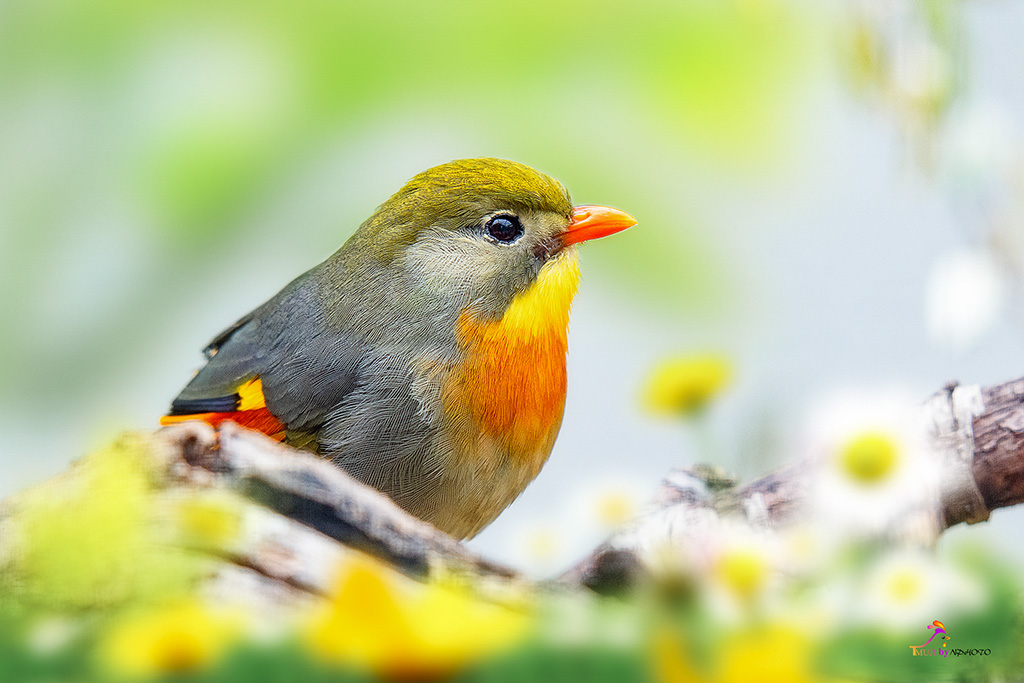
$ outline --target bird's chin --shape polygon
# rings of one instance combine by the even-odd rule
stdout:
[[[534,255],[543,261],[549,261],[560,258],[571,257],[577,257],[577,252],[575,244],[566,244],[558,237],[545,240],[537,245],[534,249]]]
[[[567,245],[561,246],[551,255],[550,259],[571,259],[575,260],[578,259],[578,253],[576,245]]]
[[[579,275],[579,253],[575,245],[568,245],[560,249],[549,258],[543,269],[550,272],[555,272],[567,274],[573,274],[571,279],[574,283],[578,283]],[[576,284],[572,285],[574,292]]]

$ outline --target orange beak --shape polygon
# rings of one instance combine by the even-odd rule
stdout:
[[[573,209],[571,222],[560,236],[563,247],[589,240],[604,237],[619,232],[637,224],[636,219],[621,210],[609,207],[597,205],[578,206]]]

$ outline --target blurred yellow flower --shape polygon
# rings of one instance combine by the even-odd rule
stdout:
[[[898,466],[901,448],[898,437],[881,431],[867,431],[853,436],[846,444],[840,447],[840,461],[841,469],[853,482],[868,486],[877,484],[884,481],[894,473]]]
[[[717,536],[708,547],[707,584],[707,594],[708,604],[717,617],[732,623],[745,620],[756,614],[760,614],[778,598],[776,589],[779,584],[780,546],[776,537],[749,529],[737,524],[720,524],[717,529]]]
[[[550,528],[539,528],[532,531],[527,538],[526,549],[531,559],[542,560],[549,560],[557,555],[559,546],[559,541],[558,534]]]
[[[701,683],[707,680],[696,671],[686,652],[685,645],[673,628],[662,628],[657,630],[654,634],[651,642],[652,670],[654,680],[660,683]]]
[[[193,672],[210,667],[241,636],[243,623],[237,614],[217,611],[196,601],[189,601],[130,616],[116,624],[106,640],[104,650],[108,663],[118,672],[131,675],[149,675]]]
[[[759,595],[766,584],[769,576],[769,567],[768,556],[759,548],[749,547],[747,548],[732,548],[723,553],[715,566],[714,573],[719,582],[734,596],[744,602],[749,602]]]
[[[182,532],[193,541],[212,546],[219,547],[234,540],[239,534],[241,527],[241,516],[237,504],[227,496],[219,495],[193,496],[181,501],[177,507],[177,522]]]
[[[524,635],[529,622],[527,616],[499,606],[484,603],[456,588],[435,583],[423,586],[407,580],[376,562],[364,559],[351,563],[342,573],[329,606],[312,620],[307,630],[308,644],[314,652],[326,660],[372,671],[385,676],[428,678],[449,675],[468,663],[514,642]]]
[[[644,390],[644,403],[649,410],[657,414],[690,416],[699,413],[718,394],[725,388],[731,379],[732,366],[726,357],[715,354],[697,354],[670,358],[663,361],[652,372]]]
[[[719,639],[710,668],[714,675],[709,675],[694,668],[680,639],[669,630],[656,631],[652,640],[652,664],[654,679],[660,683],[809,683],[828,680],[818,676],[813,668],[815,643],[809,635],[794,627],[785,624],[771,623],[763,626],[745,629]]]
[[[813,643],[807,635],[794,628],[775,624],[739,633],[725,640],[717,657],[720,673],[715,679],[720,683],[803,683],[821,680],[813,674],[811,664],[813,653]]]
[[[885,578],[884,589],[886,598],[893,604],[911,604],[920,599],[925,589],[926,577],[914,568],[902,567]]]
[[[595,510],[599,522],[608,527],[617,527],[629,521],[634,515],[637,507],[632,497],[626,491],[610,491],[599,497],[595,504]]]
[[[18,495],[17,535],[18,549],[16,561],[9,569],[22,591],[50,604],[76,609],[116,604],[142,596],[159,597],[186,586],[201,569],[195,558],[162,542],[164,527],[153,522],[163,508],[153,486],[159,477],[153,442],[143,435],[127,434],[81,459],[62,478]]]

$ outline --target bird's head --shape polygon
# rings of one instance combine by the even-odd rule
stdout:
[[[630,215],[616,209],[600,206],[574,207],[564,186],[555,179],[517,162],[492,158],[455,160],[420,173],[384,203],[361,227],[352,240],[379,265],[399,269],[421,288],[443,294],[472,308],[476,316],[493,319],[503,318],[515,301],[531,296],[549,300],[550,308],[567,310],[579,280],[575,243],[615,233],[637,223]]]

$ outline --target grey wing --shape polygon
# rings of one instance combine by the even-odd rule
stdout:
[[[184,415],[208,412],[230,412],[239,405],[238,387],[258,375],[261,381],[267,408],[291,433],[315,435],[327,414],[354,389],[361,348],[350,336],[330,327],[314,280],[307,274],[294,281],[279,294],[216,337],[205,351],[208,361],[172,403],[170,415]]]
[[[237,405],[239,385],[256,376],[261,379],[266,407],[286,426],[288,443],[319,452],[359,479],[392,497],[395,501],[413,513],[429,519],[438,501],[434,491],[452,451],[443,428],[425,412],[411,390],[415,379],[404,349],[382,346],[380,340],[372,346],[339,328],[329,320],[315,280],[306,275],[217,337],[208,349],[209,361],[174,401],[175,414],[228,410],[232,407],[209,408],[227,402]]]

